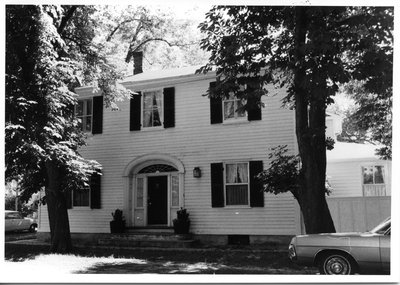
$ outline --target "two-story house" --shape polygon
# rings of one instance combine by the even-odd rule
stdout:
[[[284,91],[271,89],[272,96],[263,96],[262,100],[266,107],[236,112],[243,102],[234,98],[223,99],[211,99],[204,95],[215,80],[215,73],[195,74],[196,66],[181,69],[145,72],[128,77],[122,83],[126,88],[135,92],[131,99],[116,103],[120,109],[114,110],[103,107],[103,96],[89,87],[76,88],[79,98],[78,116],[82,121],[82,129],[88,133],[87,146],[80,151],[85,158],[96,160],[103,165],[102,176],[92,180],[91,190],[72,193],[71,206],[69,210],[70,226],[73,237],[93,235],[110,232],[109,224],[112,212],[117,208],[122,209],[128,227],[135,228],[171,227],[177,211],[183,206],[190,214],[191,224],[190,230],[196,239],[225,243],[229,236],[242,235],[249,237],[250,243],[261,242],[272,237],[287,237],[301,232],[298,204],[290,194],[276,195],[264,193],[253,177],[269,165],[268,152],[277,145],[288,145],[291,152],[295,152],[294,112],[281,107],[281,100],[285,95]],[[46,208],[42,207],[40,213],[40,233],[49,232]]]

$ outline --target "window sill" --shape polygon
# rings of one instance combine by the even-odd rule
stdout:
[[[143,128],[142,126],[141,131],[144,132],[148,132],[161,131],[166,129],[163,127],[149,127]]]
[[[225,205],[225,207],[223,208],[228,209],[250,209],[253,208],[248,205]]]
[[[91,206],[74,206],[70,209],[68,210],[75,210],[84,211],[88,211],[93,210],[89,207]]]
[[[245,119],[235,119],[227,120],[223,121],[222,125],[230,125],[243,124],[247,124],[251,122],[247,120],[247,118]]]

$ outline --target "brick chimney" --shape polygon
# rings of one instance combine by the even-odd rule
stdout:
[[[143,72],[143,66],[142,68],[143,62],[143,52],[141,51],[136,51],[138,52],[133,52],[133,56],[134,66],[133,74],[135,75]]]

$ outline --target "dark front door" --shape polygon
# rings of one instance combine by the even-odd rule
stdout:
[[[167,225],[168,213],[167,211],[168,209],[167,180],[168,182],[167,176],[156,176],[154,177],[148,177],[148,203],[147,205],[148,225]]]

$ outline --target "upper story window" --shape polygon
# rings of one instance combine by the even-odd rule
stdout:
[[[243,205],[248,206],[249,204],[249,170],[248,163],[227,163],[225,166],[225,185],[226,205],[229,206]]]
[[[75,109],[76,117],[81,120],[80,121],[80,127],[83,132],[92,132],[93,110],[93,108],[92,99],[85,99],[81,100],[78,100],[78,104],[76,106],[76,111]]]
[[[162,90],[158,90],[154,91],[147,91],[143,93],[143,128],[152,127],[157,127],[162,126],[163,116],[163,94]]]
[[[130,131],[136,131],[153,128],[155,129],[170,128],[175,127],[175,88],[173,87],[163,88],[163,89],[143,91],[137,91],[135,95],[131,96],[130,103],[130,120],[129,127]]]
[[[230,97],[229,98],[224,100],[223,103],[223,107],[224,121],[235,119],[247,118],[246,117],[246,112],[243,108],[244,104],[245,106],[245,102],[243,99],[239,99],[234,96],[235,95],[230,95]]]
[[[262,119],[261,105],[259,104],[257,94],[255,94],[250,86],[245,85],[241,87],[248,95],[246,99],[240,99],[236,98],[233,93],[229,98],[222,99],[220,96],[214,96],[216,86],[216,82],[210,82],[210,86],[209,89],[211,94],[210,99],[210,124],[221,124],[225,122],[234,122],[243,121],[247,119],[249,121],[257,121]],[[242,106],[247,105],[245,110]]]

